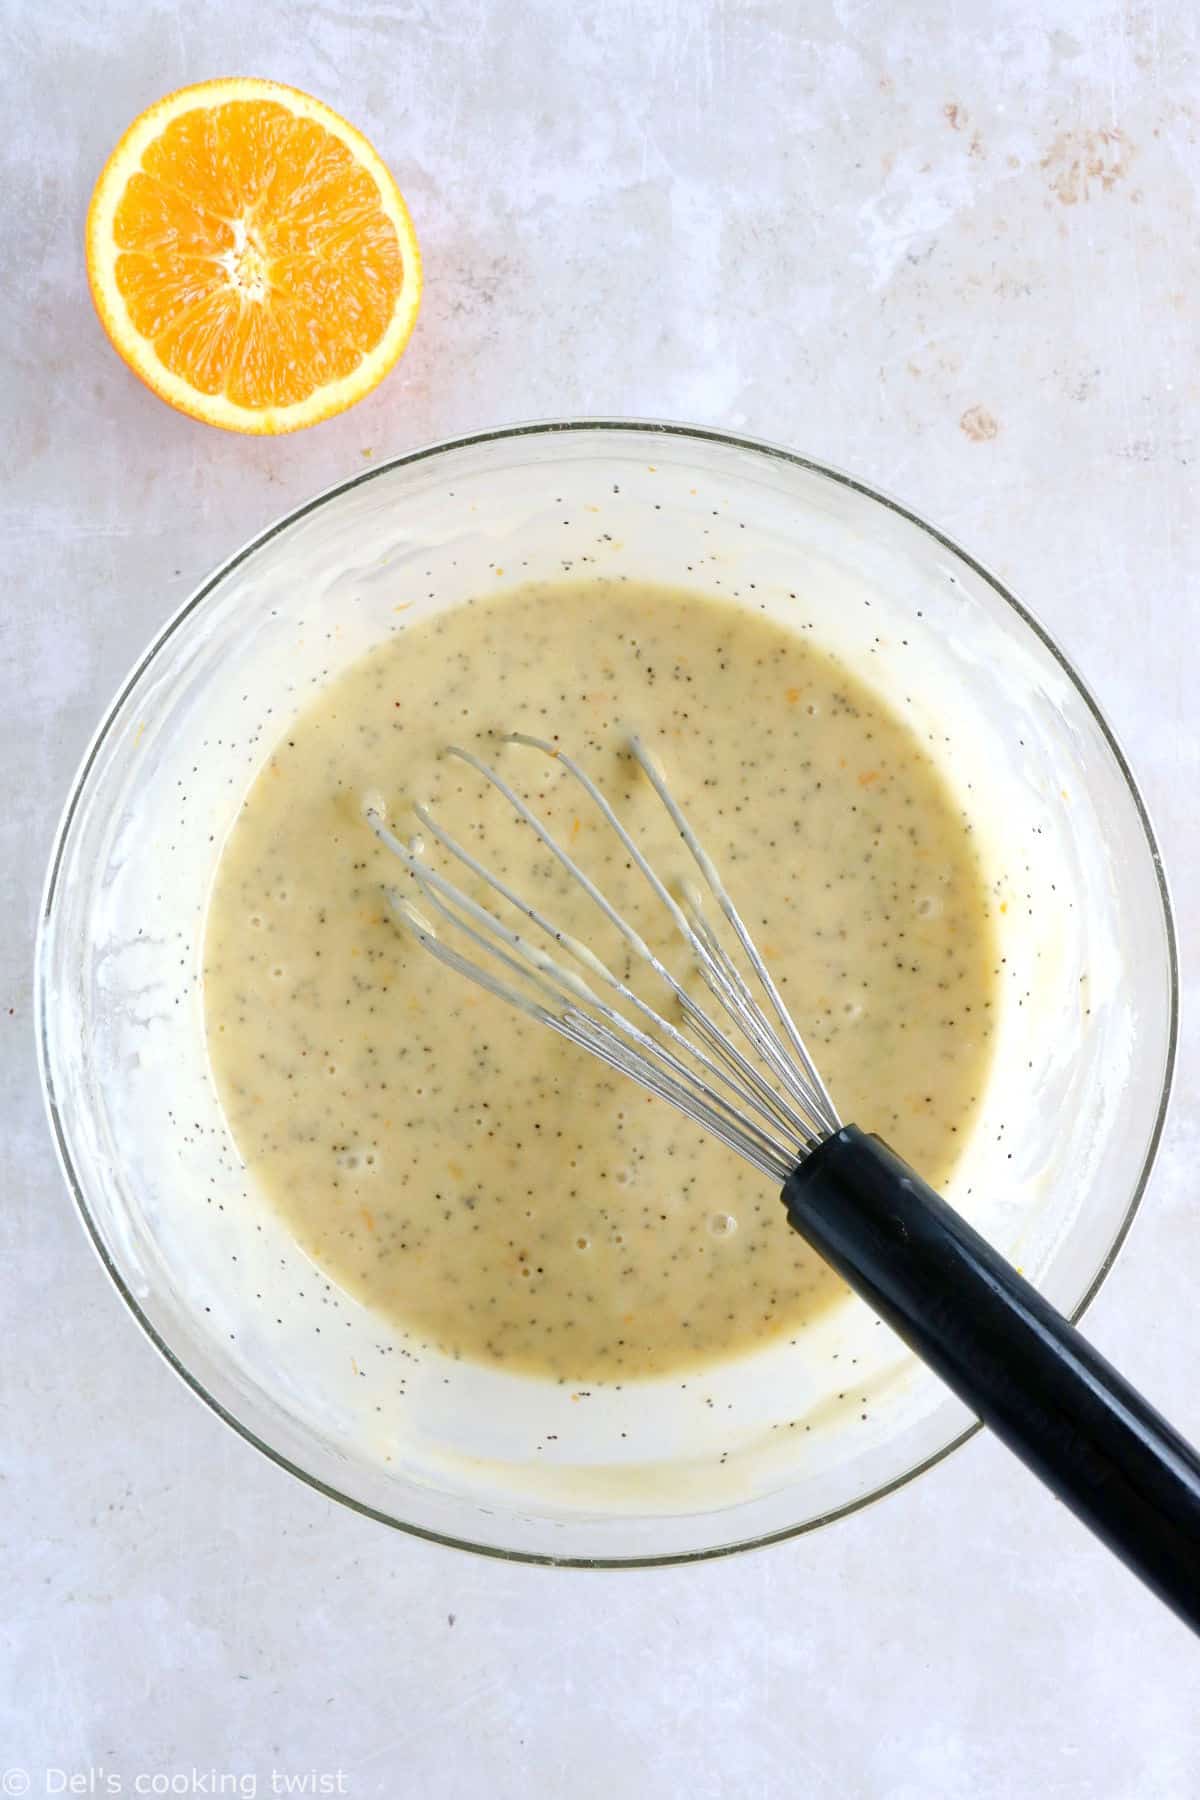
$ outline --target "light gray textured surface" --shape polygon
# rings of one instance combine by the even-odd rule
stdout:
[[[51,1160],[31,1046],[30,947],[44,859],[71,773],[105,701],[149,636],[211,566],[276,514],[378,455],[498,421],[592,412],[673,416],[769,436],[863,474],[940,522],[1009,582],[1075,656],[1133,757],[1173,872],[1187,974],[1200,875],[1197,446],[1200,261],[1197,16],[1190,5],[812,0],[610,0],[582,9],[548,0],[407,0],[401,5],[4,3],[4,546],[0,1002],[4,1199],[1,1769],[76,1772],[210,1779],[323,1772],[354,1796],[674,1795],[1184,1797],[1200,1790],[1200,1659],[1196,1644],[991,1442],[980,1441],[884,1505],[813,1538],[725,1563],[644,1574],[587,1574],[511,1568],[409,1541],[325,1503],[259,1458],[184,1393],[126,1317],[87,1248]],[[375,397],[329,426],[273,443],[227,437],[173,415],[129,376],[106,345],[86,295],[81,224],[92,180],[127,120],[169,87],[238,71],[309,87],[365,128],[408,193],[426,255],[427,301],[408,357]],[[1195,1438],[1200,1347],[1200,1045],[1188,1029],[1170,1133],[1138,1227],[1088,1321],[1094,1338]]]

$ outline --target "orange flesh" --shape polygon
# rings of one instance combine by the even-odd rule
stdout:
[[[285,406],[305,399],[318,388],[349,374],[381,342],[405,279],[400,245],[375,183],[336,136],[274,101],[252,100],[192,110],[174,119],[147,149],[115,210],[116,281],[136,330],[152,343],[161,363],[204,395],[222,394],[241,407]]]

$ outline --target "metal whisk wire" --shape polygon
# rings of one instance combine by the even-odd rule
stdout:
[[[632,956],[650,969],[683,1014],[683,1030],[647,1003],[589,948],[491,872],[421,804],[413,808],[421,825],[453,858],[547,936],[575,968],[501,920],[424,860],[421,840],[406,844],[389,828],[378,805],[367,803],[364,816],[377,838],[409,869],[425,907],[489,958],[480,963],[440,935],[438,925],[411,899],[389,890],[389,901],[397,918],[436,959],[670,1102],[765,1174],[783,1182],[807,1153],[839,1127],[839,1116],[776,985],[711,861],[638,736],[629,738],[629,752],[653,786],[767,1000],[764,1006],[702,912],[702,892],[688,882],[678,903],[599,788],[571,756],[547,741],[515,732],[505,739],[552,757],[585,792],[666,911],[725,1022],[724,1027],[695,999],[511,785],[474,753],[452,745],[446,753],[475,769],[502,796],[620,935]],[[627,1010],[623,1011],[596,992],[592,982],[604,985]]]

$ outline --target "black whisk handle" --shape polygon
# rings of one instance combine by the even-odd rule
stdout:
[[[848,1125],[820,1145],[789,1178],[782,1192],[791,1225],[950,1387],[1082,1520],[1194,1630],[1200,1631],[1200,1456],[1032,1286],[880,1140]]]

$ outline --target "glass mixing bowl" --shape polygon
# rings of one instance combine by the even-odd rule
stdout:
[[[997,581],[935,529],[855,480],[768,445],[670,425],[588,422],[501,430],[411,454],[361,474],[275,524],[218,570],[171,621],[132,672],[87,753],[67,805],[49,870],[37,957],[38,1035],[49,1114],[67,1179],[98,1253],[137,1320],[185,1382],[253,1445],[325,1493],[392,1525],[452,1544],[528,1560],[632,1565],[713,1555],[809,1529],[887,1492],[964,1441],[971,1418],[852,1297],[782,1344],[681,1378],[578,1391],[445,1358],[416,1345],[338,1288],[302,1253],[244,1172],[218,1104],[206,1056],[199,974],[205,909],[223,840],[255,771],[314,688],[387,635],[478,594],[562,574],[641,579],[717,594],[792,622],[871,680],[932,744],[975,829],[997,904],[1003,972],[993,1074],[949,1195],[1067,1313],[1078,1316],[1111,1265],[1146,1182],[1163,1121],[1176,1035],[1176,966],[1170,907],[1151,828],[1127,764],[1091,696],[1052,641]]]

